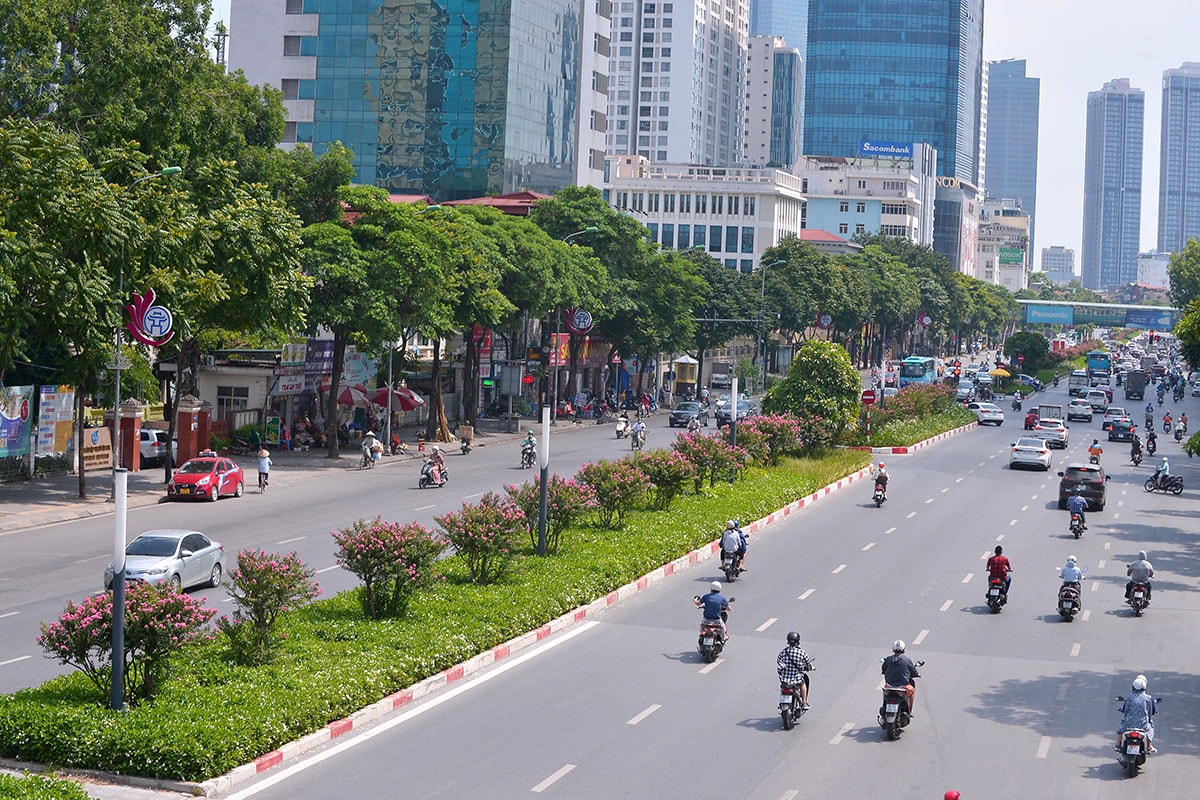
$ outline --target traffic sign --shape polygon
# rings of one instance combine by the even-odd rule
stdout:
[[[876,393],[872,390],[863,390],[861,397],[861,402],[869,406],[873,404],[876,399]]]
[[[1023,364],[1025,359],[1025,357],[1022,353],[1017,356],[1017,360],[1019,364]]]

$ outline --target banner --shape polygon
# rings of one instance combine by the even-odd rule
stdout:
[[[9,386],[0,388],[0,458],[28,455],[30,450],[30,437],[32,430],[32,414],[31,403],[34,386]]]
[[[54,386],[40,386],[38,410],[38,433],[36,451],[38,455],[73,452],[72,425],[73,421],[74,391],[72,386],[66,385]]]

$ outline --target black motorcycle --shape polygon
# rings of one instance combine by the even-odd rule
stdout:
[[[992,613],[1000,613],[1002,606],[1006,604],[1007,596],[1004,579],[996,577],[990,579],[986,597],[986,601],[989,608]]]
[[[1057,609],[1060,616],[1064,621],[1072,622],[1075,616],[1081,609],[1081,595],[1080,584],[1073,582],[1063,582],[1058,593]]]
[[[1072,513],[1069,525],[1069,530],[1077,540],[1081,537],[1084,529],[1084,524],[1083,517],[1078,513]]]
[[[520,459],[521,469],[527,469],[533,466],[535,458],[535,448],[526,446],[527,447],[522,447]]]
[[[1142,454],[1140,450],[1134,451],[1131,455],[1131,462],[1135,467],[1140,465],[1143,459]]]
[[[1150,588],[1145,582],[1138,582],[1134,582],[1130,590],[1130,594],[1129,603],[1136,617],[1140,617],[1149,604]]]
[[[784,730],[791,730],[806,712],[802,701],[801,684],[807,689],[810,684],[808,673],[803,671],[801,682],[796,684],[780,682],[779,710]]]
[[[899,739],[903,729],[910,723],[911,719],[908,709],[908,699],[906,687],[900,686],[891,686],[885,684],[883,688],[883,703],[879,710],[877,720],[889,740]],[[920,667],[924,665],[925,661],[917,661],[915,666]]]
[[[1147,479],[1144,485],[1144,490],[1151,493],[1158,491],[1169,492],[1176,495],[1181,495],[1184,488],[1182,476],[1176,475],[1171,475],[1164,480],[1160,480],[1153,477]]]
[[[726,641],[725,631],[728,618],[728,611],[722,611],[721,620],[714,620],[702,619],[698,641],[698,650],[706,663],[713,663],[720,655]],[[700,595],[693,598],[697,605],[700,601]],[[734,602],[734,598],[730,597],[728,601],[731,605]]]
[[[1150,751],[1151,743],[1146,730],[1135,728],[1122,732],[1118,752],[1117,762],[1126,770],[1129,777],[1136,777],[1140,769],[1145,763]],[[1126,700],[1123,696],[1117,696],[1115,700],[1122,703]],[[1162,702],[1163,698],[1156,698],[1156,702]]]
[[[876,505],[878,509],[886,499],[886,489],[882,483],[876,483],[873,494],[872,500]]]

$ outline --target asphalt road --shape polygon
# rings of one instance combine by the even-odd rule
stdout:
[[[566,798],[728,797],[776,800],[827,795],[929,798],[955,787],[966,797],[1126,797],[1130,791],[1110,752],[1118,716],[1113,699],[1138,671],[1149,675],[1152,693],[1168,696],[1157,722],[1160,753],[1137,780],[1138,793],[1162,797],[1189,797],[1200,774],[1196,681],[1188,666],[1197,661],[1195,587],[1200,563],[1189,547],[1198,494],[1148,496],[1141,488],[1149,467],[1133,468],[1112,449],[1104,460],[1111,470],[1108,509],[1089,515],[1090,530],[1079,542],[1068,536],[1066,513],[1057,510],[1057,475],[1007,469],[1007,448],[1020,431],[1013,412],[1005,427],[974,431],[908,457],[891,457],[890,501],[880,510],[868,502],[869,487],[839,491],[752,541],[747,574],[726,592],[736,597],[730,646],[715,666],[704,665],[694,650],[699,617],[689,599],[719,575],[711,561],[655,585],[594,622],[572,629],[517,660],[500,666],[230,794],[234,799],[342,798],[351,786],[356,797],[509,798],[533,793]],[[918,690],[916,718],[899,742],[886,742],[875,722],[880,682],[878,661],[896,637],[908,640],[910,655],[927,661]],[[777,717],[774,660],[788,629],[800,630],[806,650],[817,658],[809,713],[794,731],[784,732]],[[1124,566],[1144,547],[1158,569],[1154,605],[1137,620],[1123,603]],[[1058,567],[1071,553],[1089,568],[1082,617],[1066,624],[1054,613]],[[1000,615],[989,614],[984,604],[984,560],[1000,541],[1016,567],[1010,602]],[[1073,423],[1071,446],[1055,453],[1055,469],[1081,458],[1101,423]],[[1184,462],[1175,468],[1195,487],[1196,471]]]

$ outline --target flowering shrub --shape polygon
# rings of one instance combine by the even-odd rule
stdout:
[[[478,504],[472,505],[464,503],[460,512],[452,512],[435,518],[458,553],[466,562],[470,581],[480,584],[493,583],[502,577],[515,557],[516,539],[525,524],[525,513],[513,500],[490,491],[483,496]]]
[[[698,433],[679,435],[671,447],[693,466],[694,474],[695,492],[699,492],[706,477],[711,488],[718,478],[724,480],[733,475],[748,462],[748,455],[742,448],[732,446],[719,434],[709,436]]]
[[[768,444],[765,437],[756,428],[749,426],[747,422],[740,422],[736,428],[736,445],[745,452],[747,462],[762,465],[766,464],[769,453]],[[729,436],[729,439],[732,443],[732,426],[725,429]]]
[[[682,493],[686,482],[695,478],[695,468],[683,455],[676,451],[654,450],[644,452],[636,457],[636,465],[649,479],[652,485],[651,507],[657,510],[667,510],[677,496]]]
[[[743,446],[743,436],[748,433],[756,435],[764,442],[766,451],[765,459],[767,464],[776,465],[783,456],[794,454],[800,451],[801,429],[799,420],[794,416],[778,414],[753,417],[738,426],[738,436],[739,446]]]
[[[557,554],[561,534],[595,504],[596,494],[592,487],[573,478],[565,479],[557,473],[551,476],[547,489],[547,549]],[[537,546],[540,505],[540,478],[517,486],[505,486],[509,498],[520,507],[524,514],[524,524],[533,548]]]
[[[650,478],[640,470],[633,459],[625,458],[617,461],[600,461],[583,465],[577,474],[577,478],[592,487],[595,493],[599,522],[603,528],[609,529],[623,525],[626,513],[639,504],[651,488]]]
[[[359,593],[361,607],[368,618],[403,617],[407,611],[409,600],[416,591],[429,585],[433,578],[432,566],[445,547],[433,533],[418,523],[402,524],[381,521],[378,517],[372,521],[358,520],[350,527],[331,533],[338,547],[336,558],[339,565],[359,578],[363,585]]]
[[[166,679],[169,656],[190,644],[212,638],[204,628],[217,611],[200,607],[206,598],[197,600],[166,585],[158,586],[137,582],[129,585],[126,593],[124,655],[124,695],[131,706],[152,700],[155,692]],[[113,612],[112,593],[91,596],[77,605],[69,601],[59,620],[48,625],[42,623],[37,643],[52,658],[81,671],[98,690],[101,701],[106,703],[111,695]]]
[[[228,575],[228,590],[237,608],[232,618],[223,617],[218,620],[218,628],[228,637],[235,660],[240,664],[248,665],[268,663],[272,658],[273,628],[279,615],[290,607],[313,600],[320,592],[312,570],[307,568],[295,552],[283,556],[254,549],[243,549],[238,554],[238,567]]]

